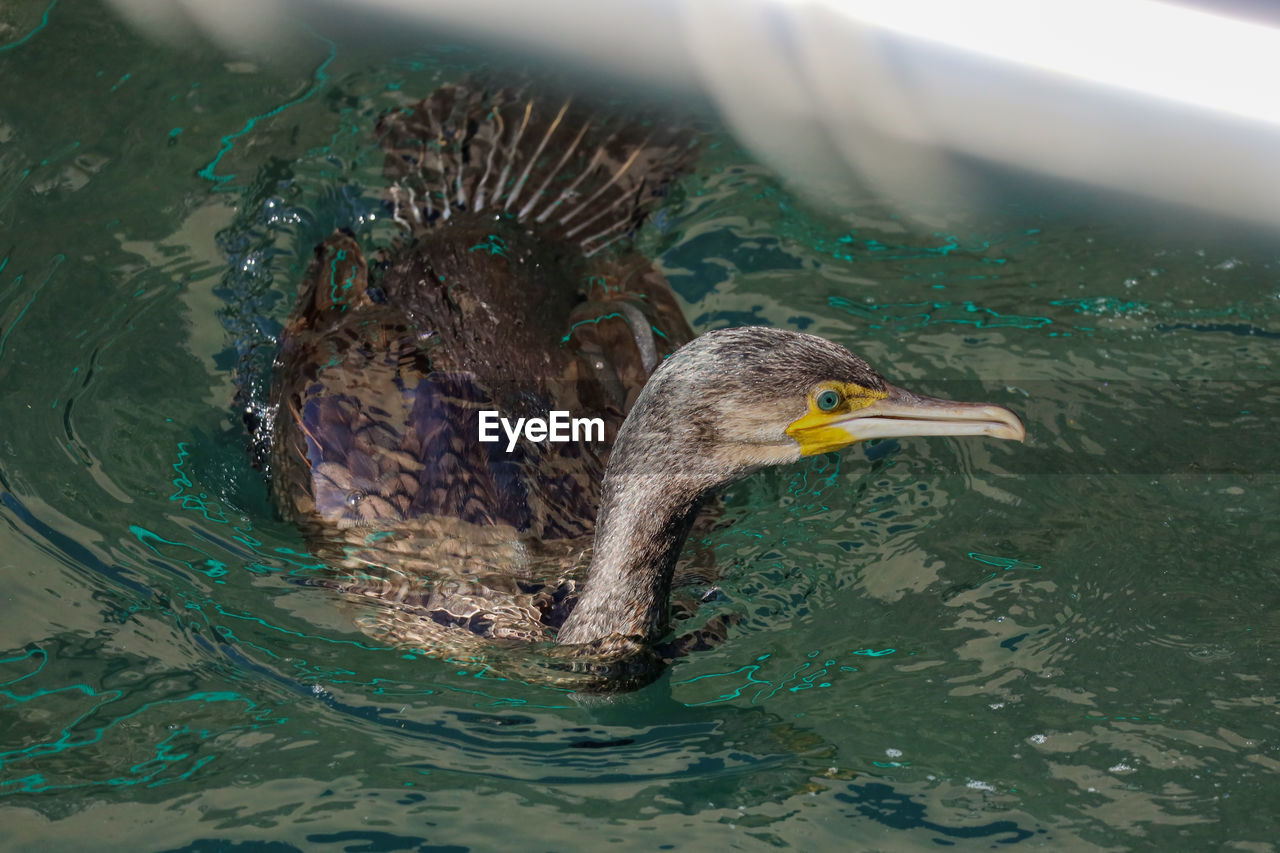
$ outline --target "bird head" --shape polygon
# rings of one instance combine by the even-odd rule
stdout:
[[[839,450],[865,439],[916,436],[984,436],[1022,441],[1026,431],[1017,417],[1006,408],[986,403],[958,402],[920,395],[892,385],[863,360],[840,345],[813,335],[762,327],[745,327],[707,332],[673,354],[652,374],[618,440],[643,444],[651,455],[679,454],[679,465],[672,459],[672,472],[688,472],[703,489],[723,484],[764,466],[795,461],[804,456]]]

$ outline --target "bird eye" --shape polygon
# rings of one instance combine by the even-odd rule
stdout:
[[[815,399],[816,406],[821,410],[825,412],[829,412],[835,409],[840,403],[840,396],[838,392],[831,389],[827,389],[818,394]]]

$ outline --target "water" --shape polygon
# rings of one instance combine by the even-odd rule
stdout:
[[[426,659],[369,642],[342,603],[301,581],[317,570],[296,530],[273,519],[233,408],[234,376],[259,369],[313,243],[338,224],[376,240],[388,233],[374,198],[381,162],[368,133],[377,114],[475,66],[475,53],[439,50],[376,56],[306,31],[277,68],[189,44],[176,51],[140,40],[91,2],[0,8],[0,573],[0,845],[16,849],[315,849],[611,849],[1045,847],[1060,849],[1275,849],[1280,751],[1275,515],[1280,499],[1275,369],[1280,270],[1274,235],[1174,217],[1060,188],[1025,189],[980,208],[897,213],[869,196],[837,215],[812,212],[711,127],[704,162],[641,242],[663,264],[698,330],[751,321],[809,330],[848,344],[907,388],[1010,405],[1028,424],[1028,444],[920,439],[881,443],[756,476],[728,492],[725,526],[701,543],[726,577],[687,628],[724,613],[739,620],[725,643],[682,660],[650,688],[600,705],[459,662]]]

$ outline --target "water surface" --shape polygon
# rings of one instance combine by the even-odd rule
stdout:
[[[815,332],[849,345],[898,382],[920,392],[1003,403],[1023,415],[1028,444],[930,439],[886,441],[756,476],[728,491],[724,525],[699,544],[725,573],[717,594],[684,627],[724,614],[738,620],[725,644],[686,658],[641,693],[605,704],[369,641],[346,606],[303,582],[320,570],[297,530],[274,519],[233,405],[236,376],[260,376],[312,245],[340,225],[375,243],[391,233],[376,198],[382,157],[370,137],[375,116],[483,64],[484,56],[443,46],[380,55],[304,29],[278,67],[191,44],[176,50],[143,42],[91,1],[9,4],[0,11],[0,571],[0,812],[7,846],[75,849],[104,842],[126,849],[452,849],[930,848],[1035,845],[1066,849],[1274,849],[1280,760],[1277,551],[1280,260],[1271,234],[1053,187],[1021,189],[966,209],[899,211],[868,195],[836,213],[813,211],[710,125],[702,163],[641,239],[682,297],[697,331],[752,322]]]

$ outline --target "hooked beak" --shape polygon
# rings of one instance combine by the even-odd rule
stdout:
[[[990,404],[958,402],[921,395],[890,385],[886,396],[854,411],[824,413],[813,411],[793,424],[787,431],[800,445],[802,455],[809,455],[839,449],[855,442],[875,438],[919,436],[981,436],[1020,441],[1025,440],[1025,428],[1016,415],[1006,408]]]

